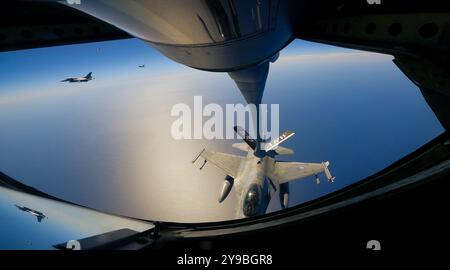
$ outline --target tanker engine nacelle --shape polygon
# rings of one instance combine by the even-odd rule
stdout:
[[[197,69],[222,72],[228,72],[247,68],[264,62],[276,54],[292,40],[294,36],[292,32],[294,16],[298,0],[257,0],[250,1],[212,0],[208,1],[202,0],[154,0],[150,1],[136,0],[119,1],[115,0],[88,0],[79,5],[72,5],[64,1],[59,1],[66,5],[91,15],[129,33],[133,36],[145,41],[169,58],[177,62]]]

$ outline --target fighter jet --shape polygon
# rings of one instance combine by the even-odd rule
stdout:
[[[42,213],[38,211],[34,210],[24,206],[20,207],[22,206],[14,205],[20,210],[29,213],[32,215],[36,216],[38,222],[41,222],[46,216]]]
[[[190,1],[190,5],[183,5],[179,0],[155,1],[114,1],[113,5],[101,0],[84,1],[82,5],[71,5],[63,0],[59,3],[78,10],[116,27],[146,42],[168,58],[189,67],[212,72],[226,72],[236,84],[248,104],[255,104],[257,109],[255,116],[257,120],[260,114],[259,110],[270,65],[277,60],[280,51],[296,37],[294,30],[297,23],[296,15],[300,1],[291,0],[281,1],[210,1],[196,0]],[[272,192],[279,189],[283,197],[283,206],[287,206],[288,187],[287,182],[310,175],[325,172],[329,180],[334,180],[328,170],[329,162],[317,163],[296,163],[276,161],[274,156],[294,152],[288,149],[275,146],[281,142],[273,142],[274,148],[261,150],[262,138],[256,138],[253,146],[241,144],[234,146],[248,153],[246,157],[236,156],[204,150],[200,155],[228,173],[219,201],[223,201],[235,181],[235,190],[239,196],[240,206],[237,215],[243,217],[251,216],[265,212]],[[256,130],[259,137],[259,126]],[[170,4],[173,8],[167,9]]]
[[[144,68],[145,66],[145,64],[137,66],[140,68]]]
[[[62,82],[71,82],[69,83],[78,82],[87,82],[93,79],[92,74],[92,72],[89,72],[86,76],[82,77],[73,77],[67,78],[61,81]]]
[[[227,173],[219,198],[219,203],[224,201],[230,192],[233,186],[238,199],[238,205],[235,215],[236,218],[243,218],[263,214],[265,213],[268,205],[273,194],[278,190],[280,195],[280,202],[283,209],[288,207],[289,197],[289,182],[298,179],[313,175],[316,175],[317,185],[320,181],[318,174],[323,172],[330,183],[336,178],[332,176],[328,168],[330,162],[314,163],[288,162],[276,160],[276,155],[291,155],[295,152],[288,148],[278,146],[283,142],[294,135],[295,133],[291,131],[287,131],[281,134],[278,138],[267,144],[262,148],[262,141],[250,138],[247,132],[239,127],[235,127],[235,131],[243,138],[246,143],[236,143],[231,146],[248,153],[246,156],[240,156],[224,153],[210,151],[203,149],[192,162],[195,163],[199,157],[204,158],[204,162],[200,169],[204,167],[207,161],[210,162]]]

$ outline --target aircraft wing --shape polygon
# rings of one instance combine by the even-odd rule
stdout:
[[[26,185],[0,172],[0,212],[2,217],[0,229],[0,250],[7,249],[22,249],[26,250],[37,249],[66,249],[69,243],[75,241],[80,243],[79,249],[136,249],[145,247],[152,243],[154,239],[149,239],[151,233],[158,229],[153,222],[105,213],[63,200]],[[139,240],[144,236],[148,242]],[[16,228],[20,222],[21,229]],[[38,221],[40,226],[35,226]]]
[[[224,171],[230,176],[234,178],[237,177],[237,176],[241,162],[245,160],[245,157],[238,156],[224,153],[208,151],[206,149],[201,152],[200,156],[202,157],[206,160],[212,163],[216,166]]]
[[[328,169],[329,162],[315,163],[286,162],[276,162],[275,167],[272,174],[269,175],[269,178],[276,181],[281,184],[297,179],[302,178],[324,172],[330,182],[335,179],[332,177]]]

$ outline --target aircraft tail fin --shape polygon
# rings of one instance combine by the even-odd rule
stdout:
[[[255,139],[251,138],[248,132],[243,128],[239,126],[235,126],[234,129],[235,132],[248,144],[251,149],[255,150],[257,145],[257,141]]]
[[[92,72],[89,72],[85,77],[85,78],[90,79],[92,78]]]

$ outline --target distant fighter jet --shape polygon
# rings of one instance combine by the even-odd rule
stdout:
[[[92,74],[92,72],[90,72],[84,77],[73,77],[67,78],[61,81],[62,82],[72,82],[70,83],[77,82],[87,82],[93,79]]]
[[[42,213],[38,211],[31,209],[27,207],[15,205],[19,210],[29,213],[35,216],[36,216],[38,222],[41,222],[46,216]]]
[[[324,172],[329,182],[333,182],[335,178],[331,174],[328,168],[330,162],[314,163],[286,162],[274,160],[276,155],[290,155],[294,153],[292,150],[278,145],[294,135],[293,131],[287,131],[270,143],[265,145],[264,150],[261,149],[261,141],[250,138],[247,132],[243,129],[239,127],[235,127],[235,131],[243,138],[246,143],[236,143],[232,145],[235,148],[247,152],[247,156],[240,156],[217,152],[214,152],[203,149],[192,162],[194,163],[201,155],[205,160],[200,169],[209,161],[227,173],[219,198],[219,203],[223,202],[234,185],[236,194],[239,201],[235,216],[237,218],[241,218],[264,214],[270,201],[272,195],[279,189],[280,193],[280,202],[283,208],[288,207],[289,191],[289,186],[287,182],[316,174],[316,182],[319,184],[320,180],[317,174]]]
[[[141,65],[140,65],[137,67],[144,68],[145,66],[145,64]]]

